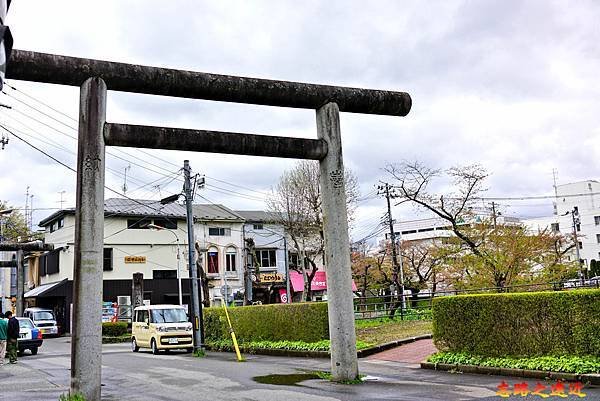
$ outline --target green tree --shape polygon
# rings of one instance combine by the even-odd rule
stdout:
[[[4,201],[0,201],[0,211],[13,209],[11,213],[4,214],[0,215],[0,223],[2,230],[2,241],[10,241],[27,240],[31,235],[25,218],[18,209],[14,208]]]

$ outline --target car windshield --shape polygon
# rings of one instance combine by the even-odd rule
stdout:
[[[187,317],[185,311],[182,309],[151,309],[152,321],[154,323],[179,323],[187,321]]]
[[[48,311],[42,311],[38,312],[35,312],[34,315],[34,320],[38,321],[41,320],[54,320],[54,317],[52,312]]]
[[[34,327],[30,319],[18,319],[19,323],[19,327],[22,329],[24,328],[28,328],[30,329]]]

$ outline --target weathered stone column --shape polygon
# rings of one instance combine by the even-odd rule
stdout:
[[[80,393],[89,401],[101,401],[102,305],[104,213],[105,156],[105,144],[103,134],[106,111],[106,85],[102,79],[97,77],[88,79],[81,85],[78,146],[74,273],[73,277],[73,319],[71,351],[71,393]]]
[[[144,278],[143,277],[143,273],[138,272],[133,274],[132,285],[132,312],[133,314],[133,309],[139,306],[143,306],[143,282]]]
[[[324,225],[325,249],[325,259],[327,271],[327,285],[329,326],[331,346],[332,379],[336,381],[351,380],[358,378],[358,369],[353,302],[350,253],[344,173],[339,115],[339,109],[336,103],[328,103],[317,110],[317,122],[318,138],[326,141],[328,146],[328,152],[325,158],[320,161],[320,181],[322,196],[322,205]]]
[[[16,258],[17,282],[16,305],[16,316],[23,316],[24,308],[24,291],[25,279],[24,258],[24,254],[23,250],[16,250]]]

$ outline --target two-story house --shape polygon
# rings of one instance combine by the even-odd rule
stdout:
[[[187,252],[187,231],[185,217],[185,208],[177,204],[162,205],[157,201],[118,199],[106,199],[104,207],[104,242],[103,267],[104,273],[103,302],[117,302],[119,296],[131,296],[133,273],[144,273],[144,298],[153,303],[178,303],[178,249],[182,256],[180,267],[182,280],[183,304],[189,303],[189,275],[185,256]],[[75,218],[75,209],[63,209],[51,215],[38,224],[45,229],[45,242],[54,245],[54,250],[39,257],[38,270],[41,284],[25,293],[26,302],[31,305],[50,308],[55,311],[64,331],[69,331],[70,325],[69,318],[72,306]],[[152,225],[165,228],[161,230],[152,229]]]
[[[243,239],[242,235],[244,223],[244,218],[230,209],[222,205],[212,204],[192,205],[195,219],[194,231],[196,241],[202,251],[199,257],[208,279],[210,305],[221,305],[225,297],[241,301],[243,297],[244,286],[243,277]]]

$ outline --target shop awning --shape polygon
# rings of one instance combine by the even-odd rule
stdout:
[[[311,291],[327,290],[326,271],[317,271],[311,283]],[[290,279],[293,291],[295,292],[299,292],[303,291],[304,285],[304,280],[302,274],[296,271],[289,271]],[[352,291],[357,291],[356,284],[352,280]]]
[[[58,282],[46,284],[36,287],[30,290],[24,294],[24,298],[33,298],[41,296],[53,290],[53,289],[57,288],[67,282],[67,278],[63,280]]]

